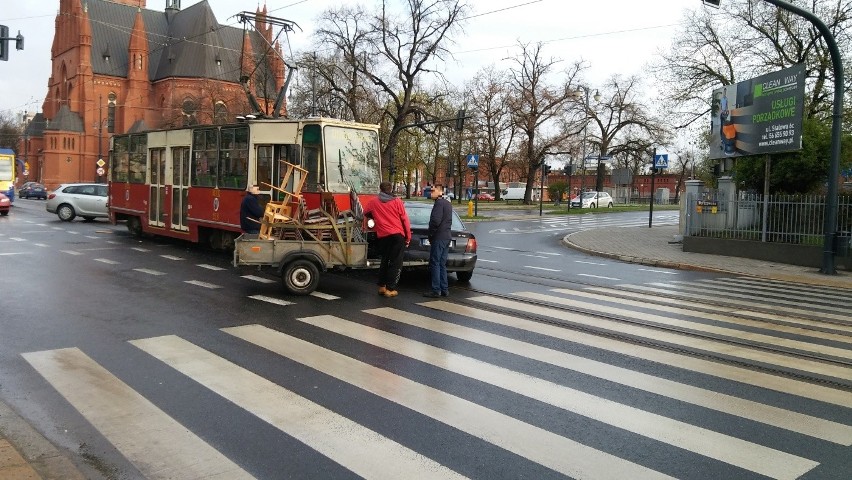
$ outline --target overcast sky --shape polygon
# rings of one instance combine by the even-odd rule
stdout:
[[[678,30],[686,9],[704,8],[698,0],[468,0],[475,10],[466,23],[465,32],[450,49],[455,54],[455,62],[440,66],[449,79],[460,86],[483,66],[494,64],[501,69],[511,65],[503,59],[517,55],[517,42],[546,42],[544,55],[564,60],[566,65],[581,58],[591,65],[585,76],[592,89],[613,74],[639,74],[658,49],[667,47],[670,39]],[[9,62],[0,62],[0,114],[9,116],[28,111],[40,111],[47,91],[47,83],[50,73],[50,52],[59,0],[4,0],[0,13],[0,24],[8,26],[12,38],[20,31],[25,38],[25,50],[16,51],[12,40]],[[310,46],[314,20],[319,12],[350,0],[269,0],[265,2],[269,14],[294,21],[304,30],[289,34],[294,52]],[[239,26],[233,16],[243,10],[265,4],[241,0],[208,0],[220,24]],[[147,9],[163,10],[167,0],[147,0]],[[202,0],[181,0],[184,9]],[[375,0],[366,0],[365,5],[373,5]]]

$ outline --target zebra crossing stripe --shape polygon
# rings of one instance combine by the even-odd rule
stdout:
[[[248,297],[257,300],[284,306],[293,304],[293,302],[277,298],[264,295],[251,295]]]
[[[186,283],[206,288],[211,289],[213,289],[224,288],[220,286],[215,284],[214,284],[197,280],[192,280],[188,281],[184,281],[184,283]]]
[[[566,289],[553,289],[553,291],[561,294],[605,301],[616,302],[620,305],[638,307],[663,312],[677,314],[743,326],[754,327],[804,336],[829,340],[844,343],[852,343],[852,336],[826,332],[798,327],[790,326],[759,320],[753,320],[698,311],[677,307],[672,307],[651,303],[643,300],[639,294],[634,294],[633,298],[639,298],[639,300],[631,300],[609,296],[604,294],[593,293],[587,290],[601,291],[620,295],[621,291],[613,289],[588,288],[582,291]],[[822,352],[822,346],[814,349]],[[819,322],[809,322],[813,325]],[[677,303],[683,305],[682,300]]]
[[[832,311],[843,311],[848,312],[846,319],[852,318],[852,310],[844,305],[825,305],[824,300],[819,300],[811,298],[803,298],[799,300],[790,300],[770,297],[771,293],[759,298],[771,305],[779,304],[783,305],[802,306],[813,313],[813,309],[828,309]],[[716,292],[727,297],[746,299],[754,298],[754,295],[742,293],[742,288],[719,285],[705,284],[701,284],[700,289],[705,292],[712,293]],[[659,283],[651,285],[670,287],[680,290],[687,289],[695,289],[695,285],[684,285],[680,282],[675,281],[671,284]],[[783,297],[787,298],[791,297],[790,293],[784,293]],[[819,301],[822,301],[822,304],[815,303]],[[834,301],[838,298],[834,296]],[[776,293],[776,297],[780,295]]]
[[[712,285],[721,290],[732,290],[738,292],[745,291],[762,291],[769,295],[775,294],[789,298],[793,294],[803,299],[824,299],[835,302],[839,299],[837,293],[824,293],[824,291],[817,291],[801,288],[770,286],[763,285],[759,282],[750,282],[739,279],[733,279],[729,278],[721,279],[716,279],[701,279],[690,283],[700,288],[708,285]]]
[[[502,367],[366,326],[353,323],[328,314],[298,320],[438,367],[542,402],[573,413],[707,457],[774,478],[797,478],[817,466],[817,462],[666,417]]]
[[[782,322],[852,333],[852,326],[833,324],[803,318],[786,316],[778,313],[770,313],[744,310],[740,307],[728,308],[712,304],[695,301],[692,305],[705,305],[717,312],[729,313],[741,317],[757,318],[764,326],[770,324],[775,327],[779,326],[778,322]],[[617,295],[619,303],[628,304],[625,298],[637,299],[644,308],[660,309],[659,303],[679,306],[684,304],[683,299],[658,296],[654,296],[654,304],[647,301],[648,295],[644,293],[605,287],[587,287],[582,291],[597,292],[612,300]],[[806,329],[811,336],[843,342],[850,342],[850,336]],[[689,309],[690,315],[708,318],[705,313]],[[726,317],[728,321],[747,322],[747,320],[734,317]],[[569,291],[575,295],[586,296],[576,291]],[[766,323],[763,319],[776,321]],[[676,311],[676,309],[664,311]]]
[[[362,477],[395,479],[414,478],[464,478],[457,473],[391,440],[212,353],[174,335],[130,341],[134,345],[226,399],[236,404],[287,434],[299,440]]]
[[[335,300],[340,299],[340,297],[330,294],[323,293],[321,292],[315,291],[310,293],[310,295],[315,297],[318,298],[326,300]]]
[[[637,479],[654,478],[672,478],[664,474],[598,450],[466,400],[305,341],[259,325],[223,328],[225,332],[396,403],[566,475],[580,479],[600,479],[623,478]]]
[[[852,369],[838,365],[831,365],[818,361],[791,357],[786,355],[735,345],[718,340],[698,338],[680,333],[664,331],[653,327],[638,325],[581,315],[550,308],[499,299],[491,299],[504,307],[539,314],[599,328],[616,331],[641,338],[647,338],[711,352],[722,351],[731,356],[785,367],[846,380],[852,380]],[[599,312],[619,315],[687,328],[699,331],[712,331],[721,335],[724,330],[730,330],[730,337],[761,341],[765,343],[785,346],[810,351],[840,351],[846,357],[851,353],[847,350],[820,346],[773,336],[739,331],[734,329],[723,329],[696,323],[677,320],[666,317],[596,304],[575,301],[561,297],[530,292],[519,292],[514,295],[525,298],[569,306],[579,306]]]
[[[253,281],[261,283],[275,283],[276,281],[268,278],[256,276],[254,275],[243,275],[242,278]]]
[[[827,420],[682,383],[624,368],[471,328],[387,307],[364,311],[370,314],[464,340],[591,376],[739,417],[777,427],[801,434],[848,446],[852,445],[852,427]],[[517,328],[525,328],[521,323]]]
[[[418,304],[432,309],[465,316],[478,320],[514,328],[522,328],[528,331],[571,342],[601,349],[640,359],[754,386],[848,408],[852,403],[852,393],[811,383],[702,359],[619,340],[572,330],[567,330],[563,327],[551,325],[443,301],[432,301]],[[483,303],[492,303],[492,297],[471,297]]]
[[[813,307],[801,308],[787,307],[780,305],[772,305],[772,308],[778,311],[806,316],[818,314],[820,317],[849,322],[850,314],[834,314],[823,311],[815,311]],[[647,292],[660,293],[671,295],[675,293],[671,290],[676,287],[672,285],[661,283],[648,284],[659,288],[650,288],[646,285],[642,286],[641,289]],[[713,302],[719,302],[719,295],[703,295],[693,292],[688,292],[689,299],[703,300]],[[730,304],[743,305],[748,307],[753,306],[753,300],[739,300],[735,298],[725,298],[725,303]],[[640,288],[636,286],[626,285],[619,285],[618,288]],[[794,302],[773,302],[778,303],[784,303],[798,305],[802,303]],[[725,297],[735,296],[731,294]],[[680,294],[686,295],[684,292]]]
[[[138,271],[138,272],[156,276],[166,275],[164,274],[166,273],[158,271],[149,269],[141,268],[135,268],[134,271]]]
[[[38,372],[149,480],[181,478],[209,478],[252,479],[253,477],[110,373],[76,347],[56,350],[21,354]]]

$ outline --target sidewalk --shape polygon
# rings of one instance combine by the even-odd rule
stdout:
[[[0,480],[85,480],[84,476],[69,459],[62,455],[58,449],[15,413],[8,405],[0,400]]]
[[[690,270],[720,272],[778,280],[842,288],[852,290],[852,272],[840,269],[836,275],[823,275],[815,268],[797,266],[744,258],[697,253],[683,252],[680,243],[673,243],[678,230],[677,225],[650,228],[644,227],[614,227],[595,229],[572,233],[563,238],[564,244],[575,249],[594,255],[611,258],[627,262],[653,266]]]

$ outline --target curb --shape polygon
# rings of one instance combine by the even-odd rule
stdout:
[[[0,400],[0,451],[5,440],[10,445],[13,451],[8,455],[0,456],[0,478],[5,478],[8,473],[11,478],[57,480],[85,480],[86,478],[69,459],[64,455],[48,440],[39,433],[6,404]]]

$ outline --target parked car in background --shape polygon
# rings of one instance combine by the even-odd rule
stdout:
[[[44,185],[37,182],[25,182],[18,191],[18,197],[27,199],[30,198],[47,199],[47,190]]]
[[[108,217],[107,203],[108,189],[106,184],[78,183],[80,184],[67,184],[61,185],[47,196],[46,210],[51,213],[56,213],[61,221],[71,221],[79,215],[85,220],[90,221],[99,217],[104,218]]]
[[[0,215],[5,216],[9,214],[11,207],[11,202],[9,198],[4,194],[0,192]]]
[[[476,198],[481,201],[492,201],[495,199],[493,195],[489,193],[483,192],[476,194]]]
[[[605,192],[597,192],[591,191],[589,192],[583,192],[580,197],[575,196],[571,200],[570,206],[573,208],[596,208],[600,207],[613,208],[613,199],[609,193]]]

